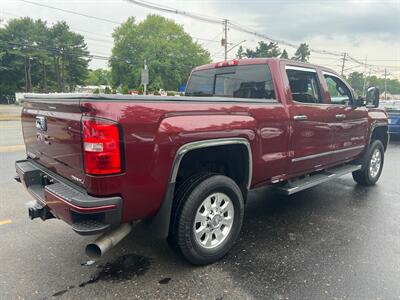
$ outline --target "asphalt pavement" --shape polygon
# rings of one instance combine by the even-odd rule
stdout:
[[[19,121],[0,121],[0,299],[109,299],[113,298],[136,299],[312,299],[400,299],[400,139],[392,140],[388,149],[382,176],[378,184],[369,188],[357,186],[349,175],[288,197],[274,195],[269,189],[261,189],[250,193],[240,240],[226,257],[213,265],[202,267],[191,266],[171,250],[165,241],[153,239],[139,226],[122,242],[103,257],[93,262],[86,257],[84,251],[85,245],[94,238],[77,236],[65,223],[54,219],[46,221],[28,219],[26,205],[32,199],[22,186],[12,179],[14,175],[14,161],[25,158]]]

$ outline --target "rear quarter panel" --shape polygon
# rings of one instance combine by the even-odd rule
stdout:
[[[85,182],[88,192],[97,195],[120,195],[124,200],[122,222],[148,217],[155,214],[161,205],[166,190],[171,169],[177,150],[184,144],[195,141],[210,139],[236,137],[242,137],[248,139],[251,145],[253,160],[253,167],[252,186],[259,184],[285,172],[287,154],[288,126],[286,119],[286,111],[281,103],[263,103],[211,102],[187,101],[179,98],[175,101],[113,101],[112,104],[106,101],[82,101],[81,105],[85,115],[110,119],[118,121],[122,127],[125,158],[125,172],[114,176],[86,176]]]

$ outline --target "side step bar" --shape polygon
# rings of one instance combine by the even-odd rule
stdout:
[[[346,164],[340,166],[331,168],[311,175],[308,175],[304,178],[299,179],[295,180],[291,180],[281,186],[276,186],[274,187],[277,192],[286,195],[290,195],[295,193],[317,185],[339,177],[346,174],[356,171],[361,169],[362,165]]]

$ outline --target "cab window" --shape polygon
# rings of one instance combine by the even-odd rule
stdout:
[[[312,71],[307,71],[292,69],[288,69],[286,70],[289,81],[292,97],[295,102],[315,104],[321,103],[323,102],[321,94],[318,80],[317,73]]]
[[[327,85],[331,100],[331,103],[334,104],[349,105],[352,101],[352,95],[350,90],[343,81],[338,78],[338,77],[325,74],[324,73],[324,77]]]
[[[272,99],[275,99],[275,92],[271,73],[268,65],[264,64],[258,65],[243,65],[226,67],[195,71],[192,74],[187,87],[185,95],[190,96],[214,96],[234,98]]]

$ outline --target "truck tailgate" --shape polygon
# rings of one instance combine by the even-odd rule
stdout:
[[[43,166],[55,173],[71,180],[78,184],[83,185],[84,181],[83,155],[82,152],[82,134],[81,121],[82,115],[79,99],[53,99],[39,98],[31,99],[27,98],[23,102],[22,119],[21,117],[24,141],[26,146],[27,155]]]

